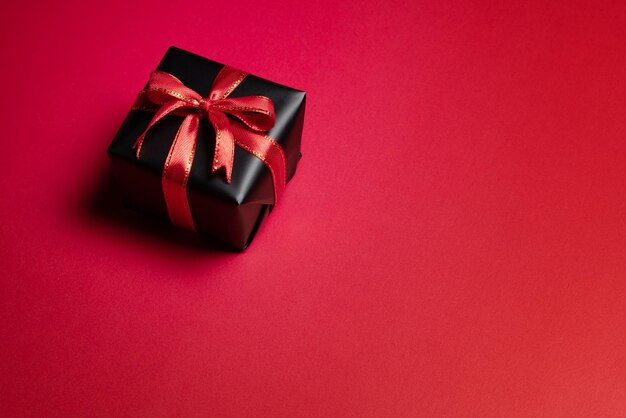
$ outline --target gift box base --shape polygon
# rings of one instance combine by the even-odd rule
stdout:
[[[201,231],[196,223],[197,231],[211,240],[215,240],[226,246],[224,248],[240,251],[247,248],[271,210],[271,206],[266,204],[233,206],[222,204],[201,194],[191,193],[189,198],[194,200],[196,207],[202,207],[202,211],[211,215],[210,220],[201,222]],[[165,204],[145,204],[148,202],[153,203],[163,201],[162,189],[152,186],[158,183],[153,179],[147,181],[145,177],[154,177],[152,172],[137,173],[137,166],[128,163],[121,159],[112,158],[113,170],[117,184],[121,186],[122,197],[124,205],[128,208],[153,217],[164,222],[170,222]]]

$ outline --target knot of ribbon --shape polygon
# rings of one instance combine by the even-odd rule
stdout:
[[[262,96],[228,97],[248,75],[231,67],[225,66],[217,75],[206,98],[186,86],[176,77],[166,72],[160,71],[152,71],[147,87],[140,92],[133,109],[154,110],[155,113],[147,127],[134,144],[136,158],[140,157],[143,143],[149,130],[160,120],[170,114],[184,117],[168,153],[162,175],[162,184],[165,200],[172,223],[190,230],[195,229],[186,194],[186,188],[195,152],[200,119],[207,119],[215,130],[215,147],[212,162],[212,174],[224,167],[226,183],[231,183],[236,145],[260,159],[268,168],[272,176],[274,188],[274,205],[278,202],[286,184],[286,162],[283,150],[275,140],[266,134],[275,124],[275,116],[273,102],[268,97]]]

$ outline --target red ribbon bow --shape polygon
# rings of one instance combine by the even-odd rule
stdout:
[[[141,91],[133,108],[140,109],[157,110],[146,129],[137,140],[134,146],[138,159],[147,133],[159,120],[169,114],[181,115],[185,117],[174,139],[165,163],[162,175],[162,186],[170,218],[172,223],[191,230],[195,229],[186,194],[186,188],[195,152],[196,142],[200,118],[207,118],[216,132],[215,148],[212,167],[213,173],[223,167],[227,183],[231,183],[234,158],[235,144],[262,160],[271,172],[274,186],[274,203],[277,203],[286,183],[286,160],[282,149],[277,142],[266,134],[275,124],[275,115],[272,100],[265,96],[228,97],[248,74],[225,65],[216,77],[206,99],[195,91],[187,87],[176,77],[166,72],[155,71],[151,74],[147,88]]]

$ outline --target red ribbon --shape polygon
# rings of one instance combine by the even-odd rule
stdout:
[[[266,134],[275,124],[275,115],[272,100],[265,96],[228,97],[248,74],[225,65],[216,77],[206,98],[186,86],[176,77],[166,72],[154,71],[145,90],[141,91],[133,109],[157,110],[148,126],[135,143],[136,157],[139,158],[144,140],[148,131],[160,120],[170,113],[185,117],[173,141],[165,163],[162,175],[162,187],[169,215],[173,224],[191,230],[195,229],[187,198],[186,188],[195,152],[197,135],[201,118],[207,118],[216,132],[215,148],[211,173],[223,167],[227,183],[231,182],[234,159],[235,144],[260,159],[267,166],[271,173],[274,187],[274,205],[278,202],[286,184],[286,162],[283,150],[275,140]]]

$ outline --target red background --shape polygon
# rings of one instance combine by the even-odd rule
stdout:
[[[328,1],[297,2],[180,2],[162,1],[18,3],[4,7],[1,23],[2,128],[1,223],[1,288],[0,405],[4,415],[427,416],[617,416],[626,414],[626,7],[623,2],[420,2]],[[227,253],[204,247],[191,237],[123,208],[111,179],[105,150],[135,97],[170,44],[309,92],[301,166],[283,199],[245,254]]]

